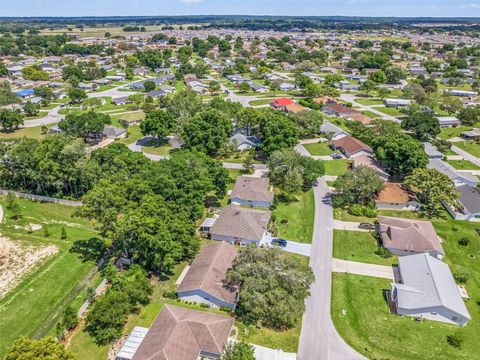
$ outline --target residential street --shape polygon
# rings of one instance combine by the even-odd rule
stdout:
[[[352,105],[360,108],[363,110],[370,111],[382,117],[382,118],[400,123],[401,121],[394,117],[389,115],[385,114],[371,106],[363,105],[355,101],[356,97],[356,95],[352,94],[341,94],[339,99],[352,103]]]
[[[61,121],[64,117],[64,115],[61,115],[57,112],[61,109],[60,105],[59,105],[48,111],[48,114],[42,117],[35,119],[29,120],[25,120],[24,123],[23,127],[27,128],[32,127],[40,126],[50,124],[55,124]]]
[[[340,337],[333,324],[330,313],[332,278],[333,227],[333,210],[331,206],[322,202],[322,198],[328,194],[328,187],[324,178],[318,178],[318,184],[314,186],[315,210],[314,230],[310,260],[310,265],[315,275],[315,282],[311,287],[311,295],[306,300],[306,312],[304,313],[297,360],[343,360],[366,359],[354,350]]]

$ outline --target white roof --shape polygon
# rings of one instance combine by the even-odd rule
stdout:
[[[129,335],[125,342],[117,354],[116,358],[127,359],[133,359],[135,354],[149,330],[148,328],[136,326]]]
[[[442,306],[466,318],[471,319],[468,311],[462,299],[454,279],[447,264],[431,256],[427,253],[423,253],[414,255],[399,257],[399,268],[401,276],[402,284],[395,284],[397,291],[397,300],[399,308],[408,309],[422,309],[430,307]]]

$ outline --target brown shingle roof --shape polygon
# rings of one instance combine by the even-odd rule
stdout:
[[[360,122],[365,125],[367,125],[371,123],[372,122],[372,118],[370,118],[370,117],[360,113],[356,114],[351,114],[347,116],[349,119]]]
[[[238,177],[232,190],[230,198],[238,198],[244,200],[250,201],[273,202],[273,192],[269,191],[269,182],[268,178],[249,177],[245,176]]]
[[[359,140],[353,137],[349,136],[345,136],[338,139],[332,141],[332,144],[337,148],[343,149],[350,154],[353,154],[360,151],[364,150],[372,153],[372,149],[370,147]]]
[[[436,249],[440,254],[445,254],[438,238],[435,230],[430,222],[417,220],[396,218],[392,217],[379,216],[378,221],[380,229],[380,234],[384,247],[394,249],[405,250],[415,252],[428,252]]]
[[[400,183],[388,182],[384,182],[384,189],[378,193],[376,201],[380,202],[385,203],[406,204],[411,201],[418,201],[418,199],[407,187]]]
[[[133,360],[196,360],[202,351],[217,354],[221,354],[225,345],[234,321],[234,319],[229,317],[165,304],[162,310],[151,327],[142,343],[134,356]]]
[[[212,244],[204,245],[201,251],[195,258],[185,277],[176,291],[180,292],[200,289],[224,301],[232,304],[236,302],[237,289],[226,285],[226,275],[238,253],[237,249],[235,246],[223,241]]]
[[[289,104],[285,106],[286,111],[289,113],[295,113],[293,114],[299,113],[303,111],[304,111],[304,107],[297,103],[293,102],[292,104]]]
[[[271,212],[266,210],[248,209],[233,205],[226,206],[219,217],[211,228],[210,233],[214,235],[233,237],[241,239],[260,241],[267,228],[267,225],[271,215]]]

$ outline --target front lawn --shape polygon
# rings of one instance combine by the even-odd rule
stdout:
[[[297,242],[306,243],[311,243],[313,232],[314,215],[315,209],[313,190],[310,190],[297,197],[295,201],[287,204],[283,203],[279,203],[273,213],[276,218],[275,223],[278,229],[278,237]]]
[[[368,232],[337,230],[335,228],[334,232],[333,255],[334,258],[353,261],[376,264],[383,265],[390,265],[398,263],[397,257],[392,255],[390,258],[383,258],[375,254],[377,247],[377,239],[372,233]]]
[[[426,320],[417,323],[412,317],[404,317],[390,313],[384,297],[384,291],[391,288],[389,280],[350,274],[343,274],[337,273],[333,275],[331,313],[336,328],[344,340],[358,351],[370,359],[411,360],[438,359],[478,359],[478,335],[480,331],[480,321],[478,300],[480,295],[477,291],[474,298],[466,304],[473,319],[464,327]],[[446,336],[456,334],[465,339],[460,350],[454,348],[447,343]]]
[[[394,116],[400,116],[404,115],[396,108],[392,107],[375,107],[375,109],[387,115]]]
[[[342,175],[343,174],[348,171],[348,166],[350,162],[349,160],[345,159],[339,159],[335,160],[331,160],[325,161],[323,163],[325,167],[325,175],[336,176]]]
[[[380,115],[371,111],[370,111],[366,110],[368,111],[363,111],[362,114],[370,117],[374,119],[377,118],[381,117]]]
[[[269,98],[265,99],[261,99],[253,100],[249,102],[249,105],[254,106],[266,105],[270,103],[273,99],[272,98]]]
[[[384,103],[381,99],[363,98],[358,98],[354,101],[360,104],[368,106],[375,105],[383,105]]]
[[[469,153],[478,158],[480,158],[480,144],[472,140],[470,141],[455,142],[454,145],[459,148]]]
[[[473,128],[466,126],[459,126],[457,127],[450,127],[442,128],[440,134],[437,135],[438,138],[443,139],[449,139],[454,137],[458,137],[460,136],[462,132],[471,130]]]
[[[319,143],[315,143],[305,144],[303,145],[312,156],[327,156],[332,154],[333,150],[329,147],[329,143],[327,142],[317,142]]]
[[[448,163],[456,169],[461,170],[480,170],[480,167],[467,160],[447,160],[447,164]]]
[[[84,220],[70,217],[74,208],[55,204],[34,202],[21,199],[17,199],[21,209],[22,218],[18,220],[11,219],[8,209],[0,228],[1,234],[17,244],[37,247],[55,246],[58,250],[55,254],[38,263],[32,270],[24,275],[15,287],[6,294],[0,301],[0,358],[4,355],[7,348],[14,340],[20,336],[40,337],[53,334],[54,327],[61,317],[64,309],[71,303],[77,305],[82,303],[85,299],[86,288],[90,286],[95,287],[99,281],[94,260],[83,260],[76,252],[70,252],[75,243],[85,245],[90,240],[98,237],[90,223]],[[49,236],[45,238],[43,229],[32,231],[27,229],[28,224],[35,224],[48,228]],[[61,234],[62,226],[66,230],[68,238],[61,240]],[[9,266],[15,266],[15,254],[10,254],[12,258]]]
[[[42,137],[43,137],[41,130],[42,126],[35,126],[37,127],[20,128],[17,130],[10,132],[6,132],[0,131],[0,139],[5,139],[22,138],[24,137],[40,139]]]
[[[148,154],[163,156],[168,156],[172,148],[167,139],[160,139],[152,138],[144,145],[146,146],[142,146],[142,151]]]

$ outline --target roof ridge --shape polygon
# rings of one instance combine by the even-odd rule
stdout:
[[[432,270],[429,257],[430,258],[431,257],[428,253],[424,253],[424,258],[426,262],[429,272],[433,281],[433,283],[438,299],[440,302],[440,304],[444,304],[443,300],[442,299],[439,290],[437,286],[436,279]]]

